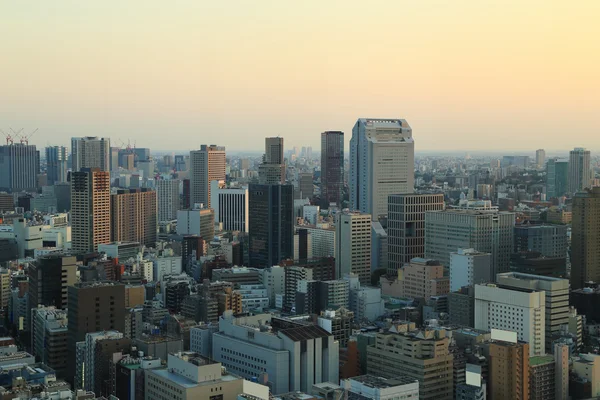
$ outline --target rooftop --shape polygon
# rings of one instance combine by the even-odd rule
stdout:
[[[551,355],[545,355],[543,356],[538,356],[530,357],[529,364],[530,362],[530,366],[534,366],[551,363],[554,363],[554,357]]]
[[[417,382],[417,380],[404,375],[398,375],[397,377],[389,379],[372,375],[364,375],[351,378],[350,379],[361,383],[364,385],[369,387],[383,389],[412,383]]]

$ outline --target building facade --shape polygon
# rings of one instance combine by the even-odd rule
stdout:
[[[584,288],[584,283],[589,281],[600,282],[600,226],[597,222],[600,217],[600,187],[595,187],[585,192],[579,192],[574,195],[572,205],[573,215],[571,229],[571,273],[570,277],[572,289]]]
[[[63,146],[54,146],[45,148],[46,158],[48,185],[54,185],[55,182],[67,182],[67,171],[68,157],[67,148]]]
[[[224,182],[211,181],[211,205],[214,211],[215,219],[214,223],[222,224],[222,229],[226,231],[235,231],[248,232],[249,204],[248,187],[226,187]]]
[[[344,133],[340,131],[327,131],[321,133],[321,207],[327,210],[332,202],[341,208],[344,183]]]
[[[569,176],[568,178],[569,192],[573,195],[579,191],[590,187],[592,176],[590,151],[583,148],[576,148],[570,152],[569,163]]]
[[[161,179],[156,181],[156,191],[158,202],[158,222],[177,220],[177,213],[180,208],[180,200],[179,189],[181,181],[177,179],[173,179],[167,180]]]
[[[546,165],[546,199],[557,198],[563,196],[569,191],[568,183],[569,171],[569,164],[568,160],[561,160],[557,158],[550,158]]]
[[[336,227],[336,277],[342,277],[347,274],[357,274],[361,283],[366,285],[370,283],[371,267],[371,215],[360,212],[343,212],[337,216]]]
[[[190,151],[190,167],[189,171],[190,179],[190,207],[196,204],[202,204],[209,209],[211,205],[211,181],[224,181],[226,178],[226,158],[225,147],[212,145],[201,145],[201,150]]]
[[[35,192],[38,186],[37,178],[40,170],[40,157],[35,145],[31,145],[20,143],[0,146],[0,191],[14,192],[25,191]]]
[[[110,172],[110,141],[108,138],[88,137],[73,137],[71,141],[71,148],[72,172],[78,172],[85,168],[95,169],[96,168],[102,171]]]

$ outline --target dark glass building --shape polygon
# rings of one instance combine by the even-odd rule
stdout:
[[[327,209],[330,203],[334,203],[341,208],[342,196],[342,191],[344,184],[344,133],[340,131],[326,131],[321,134],[321,200],[322,208]]]

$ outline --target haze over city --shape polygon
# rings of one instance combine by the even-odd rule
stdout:
[[[180,150],[215,141],[231,150],[261,151],[264,136],[285,136],[286,146],[319,146],[319,133],[326,130],[344,130],[348,136],[357,117],[407,118],[414,130],[416,151],[484,151],[505,149],[531,151],[543,145],[549,151],[581,146],[599,150],[600,72],[600,2],[582,1],[575,3],[513,0],[493,3],[468,1],[436,2],[385,1],[279,2],[120,1],[0,2],[0,49],[2,53],[0,111],[1,127],[39,131],[30,141],[40,146],[51,144],[68,145],[71,136],[96,135],[128,140],[153,149]],[[502,139],[490,147],[490,139]]]

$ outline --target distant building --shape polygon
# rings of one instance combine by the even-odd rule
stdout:
[[[107,172],[110,171],[110,141],[108,138],[88,137],[73,137],[71,141],[71,150],[72,172],[78,172],[85,168],[96,169]]]
[[[210,145],[201,145],[201,150],[190,151],[190,166],[189,170],[190,178],[190,206],[194,204],[203,204],[206,208],[211,208],[211,181],[224,181],[226,178],[226,158],[225,147]]]
[[[569,191],[568,183],[569,175],[569,164],[568,160],[561,160],[557,158],[550,158],[546,165],[546,195],[547,199],[556,198],[563,196]]]
[[[45,149],[46,157],[47,173],[48,185],[53,185],[57,182],[67,182],[67,171],[68,157],[67,148],[62,146],[52,146]]]
[[[576,148],[570,151],[569,164],[569,175],[568,179],[569,191],[573,196],[577,192],[590,187],[592,175],[590,151],[583,148]]]
[[[248,187],[230,188],[226,187],[224,182],[216,181],[211,181],[211,205],[214,211],[215,217],[215,223],[222,225],[222,229],[226,231],[237,231],[248,232],[249,204]]]
[[[116,194],[111,194],[111,240],[114,242],[138,242],[144,246],[152,248],[156,246],[158,225],[157,200],[156,192],[145,188],[139,189],[118,190]]]
[[[584,287],[585,282],[600,282],[600,226],[597,222],[600,218],[600,187],[595,187],[585,192],[581,192],[574,195],[572,207],[573,211],[573,219],[571,229],[571,285],[572,289],[578,289]]]
[[[344,183],[344,133],[340,131],[327,131],[321,133],[321,205],[323,209],[328,209],[330,204],[333,203],[340,207],[342,206],[342,194]]]
[[[0,146],[0,191],[15,192],[26,191],[35,192],[38,186],[37,177],[40,171],[40,156],[35,145],[31,145],[20,143]]]
[[[163,179],[156,180],[157,205],[158,211],[158,221],[160,222],[173,220],[177,219],[177,213],[180,208],[180,197],[179,192],[180,180],[174,179],[167,180]]]

